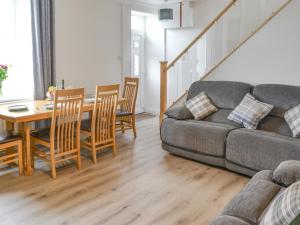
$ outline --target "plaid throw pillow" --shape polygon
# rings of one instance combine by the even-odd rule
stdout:
[[[248,93],[243,99],[242,101],[234,110],[228,117],[228,119],[233,121],[242,125],[246,128],[249,129],[256,129],[258,125],[258,124],[264,117],[268,115],[273,108],[273,106],[269,104],[261,102],[255,99],[252,95]]]
[[[210,100],[205,93],[206,92],[201,92],[200,94],[189,100],[185,103],[186,106],[190,111],[193,115],[196,120],[200,120],[213,113],[214,111],[215,113],[218,109],[212,104]]]
[[[293,135],[293,137],[300,137],[300,105],[297,106],[291,109],[284,114],[284,117],[289,126],[292,131]]]
[[[271,206],[262,220],[260,224],[261,225],[288,225],[294,221],[299,216],[300,212],[300,181],[296,183],[295,183],[288,188],[277,197],[276,197]]]

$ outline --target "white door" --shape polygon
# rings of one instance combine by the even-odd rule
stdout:
[[[139,87],[136,105],[136,112],[139,113],[144,112],[142,99],[143,101],[143,84],[144,64],[144,39],[143,35],[137,34],[132,34],[131,49],[132,49],[131,53],[132,57],[131,61],[132,63],[131,67],[132,71],[132,76],[140,78],[139,79]]]

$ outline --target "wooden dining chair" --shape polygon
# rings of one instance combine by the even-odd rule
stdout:
[[[31,132],[32,160],[36,157],[50,163],[52,178],[56,179],[56,164],[73,159],[77,162],[77,168],[81,170],[80,143],[80,132],[82,113],[84,94],[84,88],[79,89],[61,90],[55,91],[54,98],[54,102],[51,123],[51,127],[46,129],[39,130]],[[43,146],[44,148],[37,149],[37,145]],[[34,160],[31,164],[34,165]]]
[[[14,135],[10,135],[6,133],[2,133],[1,135],[0,133],[0,165],[9,165],[12,163],[18,163],[19,173],[19,175],[23,175],[23,167],[22,138],[19,136]]]
[[[135,137],[137,136],[136,129],[135,111],[137,95],[138,94],[139,82],[139,78],[126,77],[125,80],[124,88],[123,93],[123,97],[128,100],[122,104],[120,108],[121,109],[117,111],[116,122],[116,127],[117,131],[122,131],[123,134],[126,130],[133,130],[134,136]]]
[[[116,155],[115,127],[116,110],[118,98],[119,90],[119,85],[112,85],[108,86],[97,86],[96,89],[94,107],[91,119],[82,122],[81,133],[88,137],[81,142],[82,146],[92,152],[92,158],[94,163],[97,164],[97,151],[107,148],[111,147],[113,155]]]

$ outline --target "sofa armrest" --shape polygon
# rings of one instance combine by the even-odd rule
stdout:
[[[190,111],[188,110],[184,104],[180,104],[182,105],[176,105],[168,109],[165,114],[166,115],[170,118],[172,118],[178,120],[183,120],[192,119],[194,118]]]
[[[294,183],[298,181],[300,181],[300,161],[292,160],[288,160],[290,161],[285,161],[280,164],[275,170],[273,174],[272,178],[274,182],[286,187],[287,187]]]

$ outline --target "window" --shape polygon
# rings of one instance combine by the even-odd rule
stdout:
[[[33,72],[32,49],[31,15],[30,0],[0,0],[0,6],[1,10],[0,17],[0,64],[5,64],[11,66],[9,67],[8,78],[2,84],[2,96],[0,96],[0,101],[6,101],[19,99],[32,98],[33,96]]]

